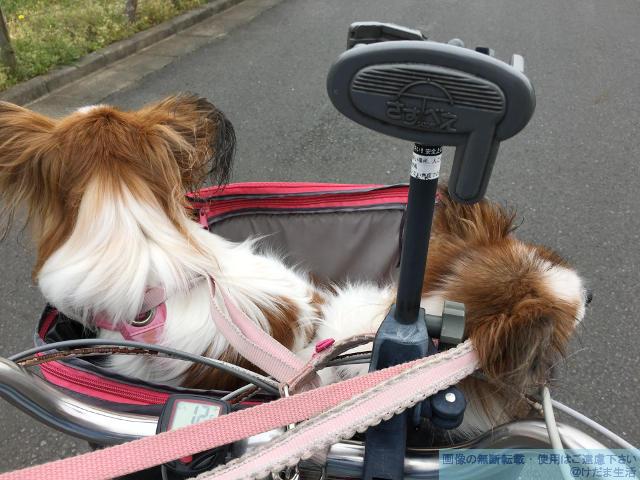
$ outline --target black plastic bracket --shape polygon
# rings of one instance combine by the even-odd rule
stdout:
[[[356,45],[367,44],[389,41],[406,40],[426,40],[421,31],[394,24],[375,22],[356,22],[350,25],[348,34],[347,49],[349,49]]]
[[[374,371],[403,363],[437,353],[437,349],[429,337],[423,308],[419,310],[417,321],[409,324],[399,322],[396,318],[396,309],[394,305],[383,322],[377,333],[374,343],[370,371]],[[411,412],[406,412],[369,429],[366,433],[364,467],[363,480],[401,480],[404,476],[404,461],[406,444],[407,426]]]

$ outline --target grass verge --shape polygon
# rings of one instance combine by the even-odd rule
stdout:
[[[139,0],[136,21],[130,24],[125,14],[125,0],[2,0],[2,6],[19,67],[13,73],[0,64],[0,92],[15,84],[45,73],[57,66],[68,65],[83,56],[116,41],[129,37],[135,33],[165,21],[179,14],[207,3],[208,0]]]

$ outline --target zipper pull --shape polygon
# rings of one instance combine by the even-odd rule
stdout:
[[[208,231],[209,230],[208,219],[204,208],[200,208],[199,211],[199,222],[203,229],[207,230]]]

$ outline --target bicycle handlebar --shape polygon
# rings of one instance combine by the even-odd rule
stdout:
[[[65,433],[99,445],[111,445],[155,434],[158,416],[124,413],[93,405],[68,395],[50,385],[41,378],[9,361],[0,357],[0,396],[16,407],[43,423]],[[495,448],[549,448],[548,436],[544,422],[540,420],[526,420],[503,425],[462,446],[466,448],[488,449]],[[331,449],[327,458],[326,471],[328,477],[356,477],[361,473],[364,460],[364,447],[361,442],[349,441],[335,444]],[[431,478],[440,468],[437,449],[409,449],[405,461],[406,478]],[[607,449],[602,444],[582,431],[567,425],[558,425],[563,441],[567,449]],[[258,435],[237,443],[232,450],[235,456],[240,456],[271,441],[285,431],[280,429]]]

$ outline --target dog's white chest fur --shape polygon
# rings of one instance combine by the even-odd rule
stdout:
[[[199,253],[155,207],[140,204],[131,194],[105,200],[98,193],[96,188],[87,190],[82,202],[76,227],[68,241],[48,259],[41,271],[38,280],[43,295],[63,313],[88,325],[94,313],[102,312],[115,322],[130,321],[139,313],[145,291],[149,286],[163,285],[167,292],[167,319],[161,342],[165,345],[199,354],[207,351],[211,357],[219,357],[229,344],[218,334],[210,316],[208,288],[204,279],[210,274],[221,287],[227,289],[238,306],[265,331],[270,332],[270,325],[262,312],[281,299],[294,302],[299,313],[300,335],[294,339],[293,350],[300,350],[308,343],[302,334],[305,326],[318,321],[316,312],[309,306],[313,288],[305,276],[286,266],[275,256],[259,255],[254,252],[253,242],[234,244],[210,233],[185,217],[185,226],[204,253]],[[179,383],[181,374],[189,367],[185,362],[157,359],[151,362],[141,358],[116,357],[112,359],[112,366],[124,374],[148,380]],[[122,338],[118,332],[100,331],[102,338]],[[102,208],[94,208],[99,201]]]

